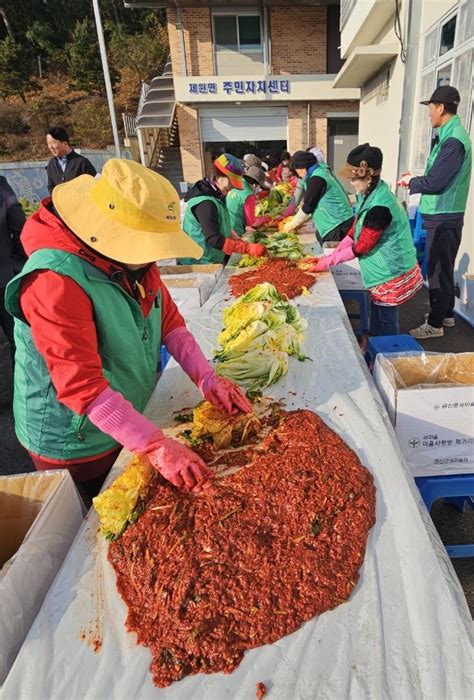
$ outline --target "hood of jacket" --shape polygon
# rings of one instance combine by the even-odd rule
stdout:
[[[211,183],[209,179],[205,178],[196,182],[191,188],[186,195],[184,199],[188,201],[193,198],[201,196],[211,196],[221,201],[225,201],[225,196],[220,193]]]

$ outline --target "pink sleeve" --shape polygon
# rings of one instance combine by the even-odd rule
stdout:
[[[256,219],[255,209],[256,205],[256,201],[255,196],[252,194],[246,198],[244,205],[244,215],[245,221],[247,226],[253,227],[255,223]]]

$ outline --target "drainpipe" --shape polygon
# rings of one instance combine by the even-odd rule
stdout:
[[[144,148],[143,137],[141,128],[137,128],[137,134],[139,150],[141,164],[144,166],[147,166],[145,152]]]
[[[268,11],[265,2],[262,2],[262,13],[263,35],[263,50],[264,72],[265,76],[269,74],[269,45],[270,39],[268,29]]]
[[[182,70],[183,76],[188,76],[186,57],[184,37],[184,29],[182,13],[182,9],[178,4],[177,0],[174,0],[175,8],[176,6],[177,16],[176,27],[178,31],[180,49],[181,57]]]
[[[407,43],[407,59],[404,72],[402,108],[400,124],[398,159],[398,175],[408,170],[410,156],[412,129],[417,112],[413,112],[414,100],[419,74],[417,67],[420,44],[420,36],[419,32],[421,25],[422,3],[415,2],[415,0],[409,0],[405,20],[405,35]],[[405,190],[403,196],[407,196]]]
[[[306,140],[308,148],[312,145],[311,140],[311,125],[310,121],[311,115],[311,103],[307,101],[307,136]]]

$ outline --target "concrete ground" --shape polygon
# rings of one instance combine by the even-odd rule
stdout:
[[[0,433],[1,437],[0,464],[0,475],[22,473],[35,470],[27,453],[18,443],[14,434],[12,411],[12,377],[8,344],[0,330]],[[433,505],[432,518],[442,539],[447,544],[457,544],[474,542],[474,509],[461,514],[453,505],[438,501]],[[474,329],[461,319],[456,316],[456,327],[451,329],[446,329],[443,337],[421,342],[427,351],[445,352],[462,352],[474,350]],[[402,334],[423,322],[423,314],[429,310],[427,290],[422,290],[417,297],[402,307],[400,317]],[[453,560],[453,564],[462,585],[473,616],[474,614],[474,558]]]

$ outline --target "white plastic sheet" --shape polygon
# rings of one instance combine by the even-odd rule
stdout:
[[[150,650],[135,645],[135,636],[124,631],[125,606],[116,590],[114,572],[106,559],[107,543],[97,536],[98,518],[90,513],[58,576],[5,684],[2,699],[61,700],[105,699],[222,700],[226,698],[242,700],[255,697],[255,684],[261,680],[268,686],[271,700],[322,700],[402,698],[471,698],[474,690],[470,616],[460,584],[402,460],[389,422],[356,345],[329,274],[325,296],[333,295],[333,306],[309,306],[305,297],[300,311],[309,321],[306,349],[312,360],[301,363],[291,357],[289,375],[266,393],[285,400],[288,408],[309,408],[315,411],[356,450],[362,462],[374,473],[377,490],[376,523],[371,531],[360,580],[348,602],[308,622],[299,630],[273,644],[246,653],[242,664],[230,675],[192,675],[164,690],[153,687],[149,670]],[[197,390],[173,362],[167,367],[150,402],[149,413],[161,426],[171,426],[172,413],[193,405],[200,398]],[[221,326],[220,315],[204,313],[190,326],[209,357]],[[123,453],[108,480],[110,484],[129,458]],[[220,289],[221,300],[210,299],[205,308],[214,312],[224,298]],[[98,654],[91,649],[94,636],[103,642]]]

